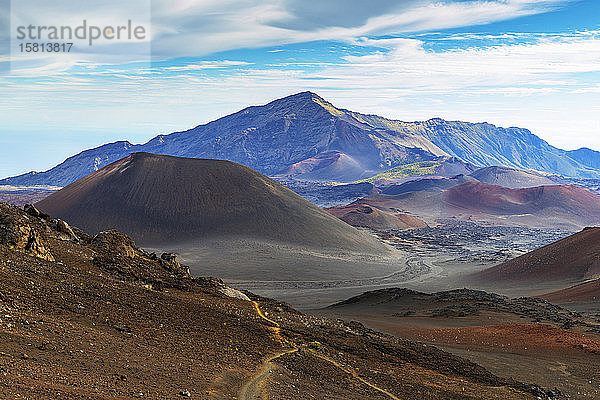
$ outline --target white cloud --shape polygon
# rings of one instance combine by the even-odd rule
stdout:
[[[132,0],[118,4],[107,0],[80,0],[74,5],[73,1],[59,0],[49,2],[42,0],[32,0],[25,2],[13,1],[12,25],[79,25],[85,17],[89,23],[102,26],[120,24],[130,19],[146,27],[151,34],[153,56],[163,58],[207,55],[215,52],[243,48],[251,48],[319,40],[343,40],[350,41],[359,36],[432,30],[494,22],[531,14],[542,13],[569,2],[571,0],[475,0],[467,1],[409,0],[401,2],[394,0],[380,0],[376,2],[340,0],[325,1],[317,4],[299,0]],[[81,61],[99,61],[99,55],[112,56],[135,51],[144,56],[150,50],[147,46],[123,48],[124,43],[104,42],[104,46],[82,49],[79,55]]]
[[[350,85],[358,79],[364,87],[402,87],[416,90],[437,92],[458,89],[480,91],[481,87],[525,86],[539,85],[548,86],[567,85],[576,86],[578,81],[575,75],[581,73],[600,72],[600,31],[552,37],[545,35],[538,38],[534,43],[522,44],[508,44],[484,47],[476,47],[436,52],[425,50],[421,40],[411,39],[385,39],[381,40],[363,39],[354,42],[361,45],[389,48],[390,52],[377,52],[362,56],[346,56],[347,65],[321,71],[321,76],[328,76],[345,82]],[[564,80],[565,76],[569,76],[571,80]]]
[[[270,0],[258,2],[243,0],[224,0],[195,2],[187,1],[177,2],[172,9],[160,0],[154,10],[154,36],[153,47],[154,55],[159,57],[201,55],[240,48],[259,47],[320,40],[337,40],[350,41],[360,36],[369,35],[424,31],[484,24],[548,11],[565,4],[571,0],[503,0],[444,2],[429,0],[398,2],[383,1],[375,3],[343,1],[325,2],[321,5],[298,0]],[[318,10],[321,23],[312,23]]]
[[[232,67],[236,67],[252,65],[252,63],[241,61],[221,60],[223,61],[205,61],[189,64],[179,66],[165,67],[161,69],[169,71],[196,71],[210,69],[220,69]]]
[[[156,134],[189,127],[214,119],[248,105],[258,104],[302,90],[314,90],[341,106],[359,111],[375,113],[403,120],[418,120],[439,116],[444,118],[491,122],[507,126],[524,126],[557,144],[568,147],[583,144],[600,149],[598,97],[600,81],[600,32],[583,32],[578,34],[544,35],[528,39],[528,44],[510,44],[434,52],[424,48],[422,39],[358,40],[354,43],[364,45],[366,50],[379,47],[383,48],[362,56],[347,56],[342,63],[317,63],[293,62],[248,68],[245,61],[221,60],[198,62],[151,71],[145,68],[135,70],[91,64],[77,66],[82,70],[75,75],[64,71],[51,80],[12,83],[3,87],[3,96],[0,100],[0,118],[8,128],[13,120],[22,128],[39,126],[39,120],[28,118],[29,110],[35,109],[40,115],[47,115],[46,127],[51,130],[67,126],[85,131],[102,127],[116,139],[126,137],[148,138]],[[203,73],[207,69],[222,71],[217,75]],[[44,70],[34,70],[28,76],[43,74]],[[127,127],[128,134],[123,133],[122,127]]]

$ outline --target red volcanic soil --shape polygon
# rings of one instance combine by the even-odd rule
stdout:
[[[581,218],[600,221],[600,197],[585,189],[571,185],[542,186],[522,189],[512,189],[480,182],[468,182],[452,187],[445,192],[445,203],[455,208],[476,211],[496,215],[509,215],[534,214],[546,211],[572,215]]]
[[[544,186],[521,189],[512,189],[480,182],[466,182],[456,185],[450,184],[452,180],[435,180],[429,179],[390,187],[379,194],[374,194],[358,201],[386,211],[399,211],[425,218],[457,218],[488,222],[493,224],[553,228],[562,228],[574,231],[589,226],[600,224],[600,196],[580,187],[565,185]]]
[[[450,328],[419,328],[412,331],[408,329],[405,333],[413,339],[433,343],[476,350],[497,351],[524,354],[535,352],[557,351],[562,353],[569,352],[583,352],[600,354],[600,342],[592,338],[551,325],[545,324],[533,324],[508,324],[485,326]]]
[[[600,274],[600,228],[587,228],[582,231],[554,243],[528,253],[499,265],[475,274],[476,280],[491,283],[502,281],[537,282],[572,281],[595,277]]]
[[[560,290],[539,296],[537,296],[554,303],[578,303],[597,302],[600,298],[600,278],[592,281],[584,283]]]
[[[385,212],[365,204],[358,203],[345,206],[326,209],[328,212],[353,226],[360,227],[368,227],[376,230],[389,229],[400,229],[423,228],[427,227],[427,224],[419,219],[405,214],[396,214]]]
[[[248,237],[296,244],[364,251],[381,251],[385,249],[377,240],[339,220],[275,181],[245,166],[228,161],[192,159],[141,153],[135,153],[79,180],[37,203],[38,208],[52,216],[67,220],[91,233],[117,228],[145,245],[186,242],[208,237]]]

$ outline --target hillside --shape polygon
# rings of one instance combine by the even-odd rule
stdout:
[[[527,188],[531,187],[555,185],[560,178],[547,173],[541,173],[537,171],[527,170],[521,170],[513,168],[493,166],[479,169],[469,175],[478,181],[514,189]]]
[[[400,229],[423,228],[427,227],[427,224],[417,218],[401,213],[391,213],[382,211],[368,205],[356,203],[346,206],[330,208],[326,210],[333,215],[339,218],[350,225],[358,227],[365,227],[377,230]]]
[[[285,304],[229,288],[218,279],[192,277],[172,254],[154,255],[138,247],[131,239],[113,230],[91,236],[60,221],[41,215],[31,208],[29,214],[16,207],[0,204],[0,279],[2,283],[0,334],[2,338],[0,396],[4,399],[169,399],[182,398],[205,399],[286,399],[309,398],[389,400],[414,398],[424,394],[430,398],[449,399],[514,399],[557,398],[535,386],[496,376],[478,365],[430,346],[381,334],[356,323],[351,324],[303,315]]]
[[[18,185],[23,186],[42,185],[65,186],[111,163],[136,152],[147,152],[184,157],[222,159],[241,163],[269,176],[282,175],[297,176],[309,179],[350,182],[376,175],[399,165],[438,160],[442,157],[454,157],[478,167],[499,165],[514,168],[538,170],[578,178],[600,178],[600,153],[587,149],[569,152],[553,147],[526,129],[497,127],[487,123],[473,123],[435,119],[418,122],[403,122],[337,108],[316,94],[309,92],[302,92],[259,106],[253,106],[189,130],[158,136],[144,144],[132,144],[126,141],[115,142],[82,152],[69,158],[57,166],[45,172],[30,173],[0,180],[0,185]],[[457,170],[449,175],[465,173]]]
[[[566,303],[591,303],[596,307],[598,307],[600,296],[600,279],[594,279],[594,280],[586,282],[563,289],[538,296],[550,302],[561,304]]]
[[[450,177],[460,175],[469,174],[477,169],[473,166],[455,158],[441,157],[436,160],[430,161],[425,161],[409,164],[400,165],[368,178],[357,181],[357,183],[367,182],[381,186],[405,182],[416,177]]]
[[[47,213],[70,221],[92,234],[108,229],[118,229],[144,244],[174,243],[209,237],[251,237],[325,248],[348,249],[359,251],[380,251],[384,248],[372,238],[360,232],[315,206],[278,183],[244,166],[227,161],[190,159],[141,153],[136,153],[95,172],[51,195],[37,204],[38,208]]]
[[[562,185],[544,186],[521,189],[513,189],[477,182],[468,182],[449,189],[444,195],[446,203],[455,209],[477,211],[493,215],[518,215],[547,213],[551,215],[561,216],[572,215],[574,220],[587,220],[594,223],[600,220],[600,196],[596,195],[585,189],[576,186]]]
[[[471,124],[458,121],[445,121],[438,118],[422,122],[418,122],[405,130],[409,132],[422,135],[447,153],[478,166],[492,166],[497,165],[515,168],[536,170],[554,173],[566,176],[587,178],[598,177],[598,172],[591,164],[589,159],[585,160],[579,156],[577,160],[572,159],[568,153],[552,146],[526,129],[514,127],[506,128],[497,127],[487,123]],[[596,160],[600,157],[600,153],[592,151]]]
[[[416,180],[400,185],[395,185],[357,201],[353,204],[367,204],[383,211],[409,213],[429,222],[438,218],[457,218],[503,225],[556,228],[575,230],[600,223],[600,196],[580,187],[567,185],[545,186],[521,189],[512,189],[480,182],[469,181],[467,177],[456,177],[451,179],[445,178]],[[461,179],[467,181],[460,184]]]
[[[450,178],[443,177],[439,178],[432,177],[430,178],[424,178],[412,180],[398,185],[391,185],[382,190],[381,193],[385,195],[398,195],[406,193],[433,190],[444,190],[461,184],[467,182],[475,180],[469,176],[458,175]]]
[[[560,282],[565,286],[572,282],[598,277],[600,273],[600,228],[587,228],[580,232],[549,245],[533,251],[499,265],[473,275],[477,281],[490,283],[507,282],[519,282],[525,284],[529,282]]]
[[[464,288],[431,293],[425,293],[404,288],[385,288],[364,293],[321,309],[310,311],[314,315],[360,322],[371,328],[395,335],[425,342],[427,345],[442,346],[447,350],[490,368],[502,376],[533,380],[558,388],[572,399],[597,398],[600,394],[598,386],[593,383],[600,364],[600,347],[599,322],[594,314],[569,310],[541,299],[528,297],[512,298],[483,291]],[[561,364],[561,369],[553,368]],[[568,375],[564,374],[565,369],[569,371]]]

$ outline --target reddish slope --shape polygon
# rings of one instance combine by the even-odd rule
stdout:
[[[554,303],[579,303],[596,302],[600,300],[600,278],[592,281],[573,286],[568,288],[549,293],[541,296],[537,296]]]
[[[273,180],[242,165],[226,161],[193,159],[154,155],[147,153],[136,153],[83,178],[55,193],[37,204],[39,208],[49,214],[69,221],[92,233],[108,229],[119,229],[144,244],[159,244],[185,242],[210,236],[223,237],[238,236],[325,247],[361,250],[381,250],[382,246],[376,240],[337,219]]]
[[[558,228],[575,231],[587,226],[600,225],[600,196],[580,187],[568,185],[545,186],[522,189],[512,189],[480,182],[466,182],[453,186],[450,179],[440,180],[428,179],[391,187],[378,194],[374,194],[356,202],[370,205],[384,211],[409,213],[422,219],[457,218],[496,224],[552,228]]]
[[[587,228],[582,231],[559,241],[526,254],[509,261],[476,274],[475,279],[491,283],[501,281],[528,282],[551,282],[562,281],[566,283],[600,276],[600,228]]]
[[[326,210],[333,215],[353,226],[371,228],[376,230],[397,229],[424,228],[428,225],[424,222],[411,216],[404,214],[396,214],[385,212],[365,204],[352,204],[347,206],[330,208]]]
[[[447,204],[459,209],[472,210],[497,215],[534,214],[542,211],[551,210],[580,217],[589,217],[600,221],[600,197],[587,190],[576,186],[566,185],[543,186],[521,189],[514,189],[478,182],[468,182],[449,189],[445,194],[445,200]]]

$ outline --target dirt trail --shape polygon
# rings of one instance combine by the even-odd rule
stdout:
[[[394,400],[400,400],[399,398],[386,390],[379,387],[367,381],[361,377],[359,375],[354,369],[346,367],[338,363],[334,360],[327,357],[319,354],[313,351],[310,351],[310,354],[327,362],[328,362],[346,373],[352,375],[352,377],[358,380],[364,384],[386,395]]]
[[[240,391],[238,397],[239,400],[254,400],[266,398],[264,391],[264,384],[271,371],[278,367],[272,362],[282,356],[296,352],[299,349],[296,348],[284,351],[271,356],[264,361],[261,367],[249,382],[244,385]]]
[[[252,400],[269,398],[264,394],[264,384],[271,371],[278,367],[272,362],[281,357],[303,350],[292,342],[282,337],[279,324],[275,321],[267,317],[265,313],[261,310],[258,302],[252,301],[254,307],[259,317],[264,320],[270,323],[269,329],[273,332],[274,339],[282,343],[291,346],[292,348],[275,354],[266,359],[250,381],[247,382],[241,389],[238,395],[238,400]],[[362,383],[379,392],[386,395],[393,400],[400,400],[399,398],[386,390],[371,383],[359,376],[358,372],[351,368],[346,367],[326,356],[319,354],[313,350],[309,350],[307,353],[327,362],[351,376]]]
[[[269,328],[273,333],[274,338],[279,342],[291,345],[292,348],[284,351],[279,352],[267,358],[263,363],[261,367],[252,378],[252,379],[243,386],[238,395],[238,400],[253,400],[265,398],[264,393],[264,384],[269,375],[270,371],[277,368],[273,363],[273,361],[285,355],[296,352],[300,349],[292,343],[281,336],[279,324],[266,316],[260,308],[259,303],[255,301],[252,301],[254,307],[259,317],[270,324]]]

